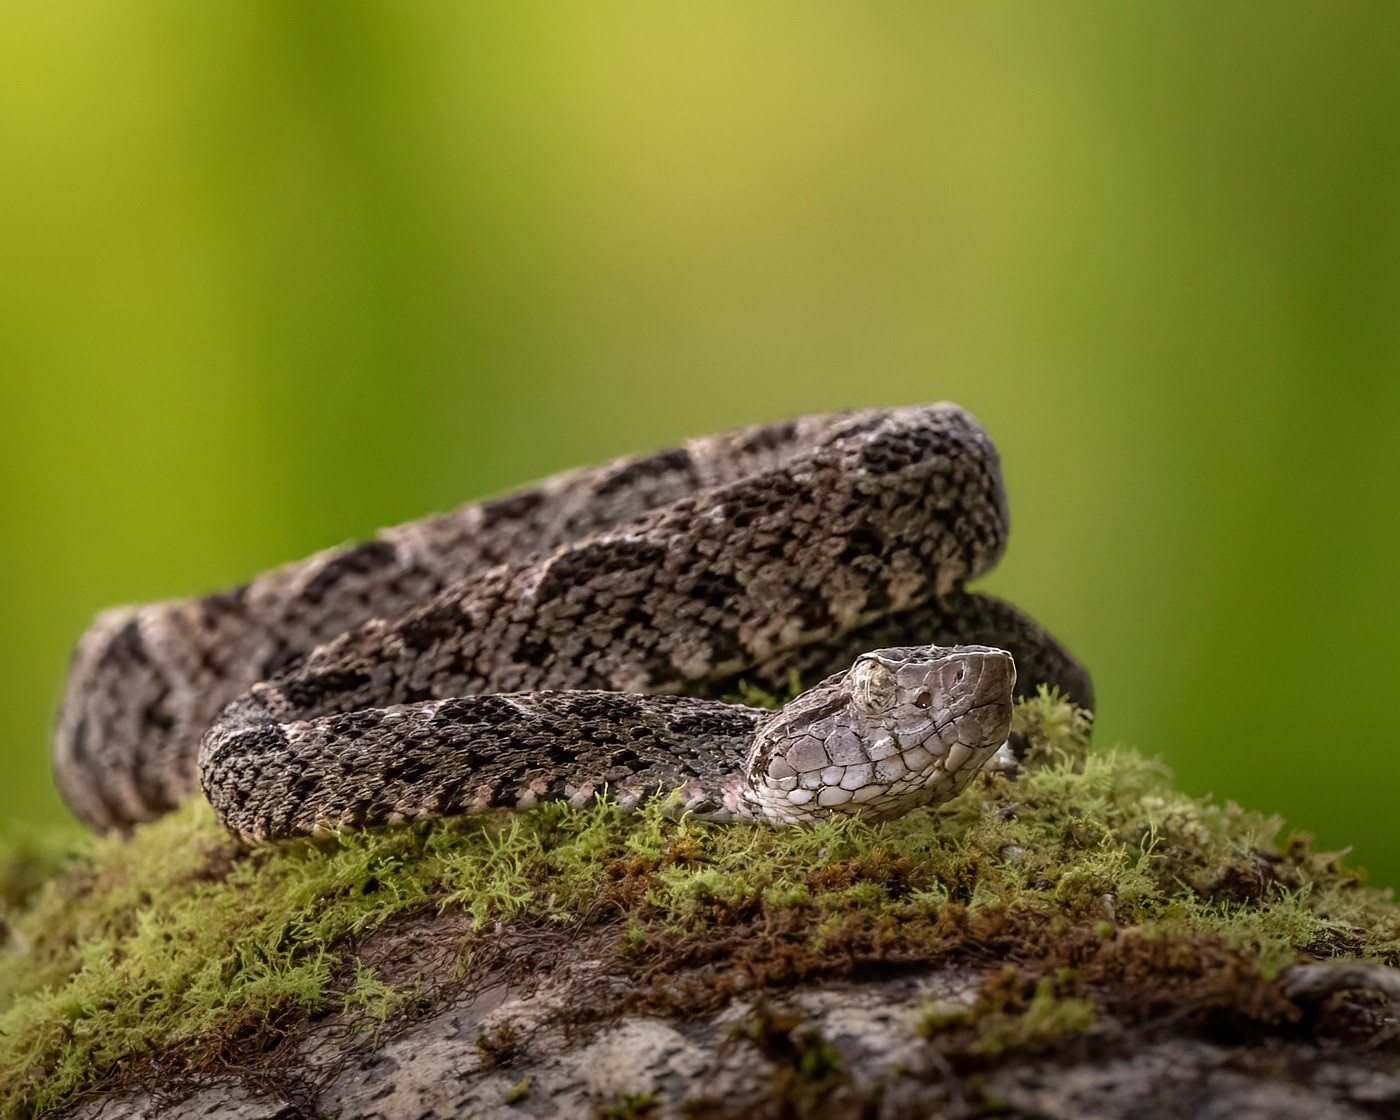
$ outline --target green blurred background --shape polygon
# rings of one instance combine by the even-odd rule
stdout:
[[[1400,401],[1400,6],[1376,4],[646,4],[122,3],[4,4],[0,30],[0,809],[12,827],[68,821],[48,782],[46,736],[69,645],[100,606],[207,591],[324,546],[564,467],[665,444],[683,435],[810,410],[952,398],[976,412],[1001,446],[1016,524],[1007,560],[986,584],[1035,613],[1092,665],[1102,699],[1098,735],[1164,755],[1185,787],[1280,813],[1371,866],[1374,881],[1400,884],[1395,733]]]

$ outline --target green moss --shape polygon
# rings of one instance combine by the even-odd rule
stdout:
[[[1082,998],[1063,994],[1060,989],[1074,982],[1068,971],[1030,981],[1013,965],[985,975],[975,1003],[970,1005],[935,1004],[924,1011],[919,1029],[926,1037],[939,1040],[941,1050],[991,1057],[1009,1050],[1039,1050],[1055,1044],[1068,1034],[1090,1030],[1098,1020],[1093,1004]]]
[[[19,833],[6,837],[0,837],[0,916],[23,910],[46,881],[54,877],[77,853],[74,847],[82,842],[71,838],[43,837],[37,834]]]
[[[760,1001],[749,1013],[729,1027],[729,1038],[748,1042],[769,1062],[772,1080],[769,1090],[774,1114],[782,1116],[808,1116],[816,1114],[819,1106],[845,1079],[840,1052],[816,1027],[804,1023],[799,1015]],[[703,1114],[700,1101],[695,1101],[695,1112]]]
[[[488,938],[498,922],[615,923],[620,956],[642,972],[678,974],[706,940],[736,927],[774,985],[843,967],[842,961],[930,961],[955,957],[975,943],[984,956],[1015,957],[1028,985],[1025,1004],[986,1036],[988,1046],[1030,1045],[1089,1023],[1093,971],[1111,954],[1119,975],[1146,977],[1164,953],[1179,970],[1182,952],[1200,977],[1237,976],[1201,938],[1245,958],[1263,979],[1301,954],[1400,957],[1400,912],[1335,853],[1318,853],[1301,833],[1275,844],[1278,820],[1180,794],[1162,767],[1130,750],[1090,748],[1083,715],[1044,695],[1017,709],[1031,749],[1018,779],[986,774],[954,802],[878,826],[849,819],[789,830],[671,820],[658,808],[628,817],[606,804],[579,811],[560,805],[241,851],[221,833],[200,800],[124,839],[10,846],[0,862],[0,1116],[28,1115],[104,1078],[120,1078],[142,1053],[186,1054],[194,1065],[202,1052],[301,1016],[338,1012],[373,1022],[393,1019],[404,997],[356,953],[364,937],[385,924],[445,911]],[[674,1004],[695,1007],[729,997],[721,975],[706,991]],[[1075,977],[1040,993],[1039,981],[1067,967]],[[641,998],[666,1007],[662,987],[640,985]]]
[[[652,1093],[622,1094],[612,1103],[599,1107],[594,1114],[597,1120],[637,1120],[654,1115],[660,1104],[659,1098]]]
[[[382,1024],[391,1018],[403,1005],[407,998],[405,994],[379,979],[374,970],[356,960],[350,987],[341,1000],[341,1009],[353,1013],[358,1012],[362,1018],[372,1023]]]

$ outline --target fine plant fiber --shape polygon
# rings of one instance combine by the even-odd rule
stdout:
[[[1087,717],[1051,694],[1019,704],[1015,720],[1031,745],[1017,777],[985,773],[954,801],[878,825],[847,817],[810,828],[710,824],[671,816],[660,803],[630,815],[603,801],[582,810],[559,804],[244,849],[222,832],[200,798],[125,837],[9,842],[0,857],[0,1117],[27,1116],[121,1075],[141,1054],[199,1052],[279,1023],[336,1012],[378,1028],[393,1020],[405,997],[355,954],[361,938],[395,920],[455,913],[466,931],[462,954],[514,921],[544,927],[613,922],[620,954],[644,961],[660,944],[681,945],[736,917],[796,931],[815,955],[857,921],[929,942],[938,919],[951,913],[1139,933],[1146,937],[1212,937],[1247,956],[1264,978],[1303,956],[1400,957],[1400,912],[1337,853],[1316,852],[1305,833],[1283,834],[1279,819],[1177,792],[1165,767],[1129,749],[1091,746]],[[985,1023],[975,1044],[989,1051],[1091,1024],[1094,1013],[1061,975],[1032,987],[1015,1016]]]

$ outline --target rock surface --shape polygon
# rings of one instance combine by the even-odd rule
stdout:
[[[446,999],[425,998],[409,1024],[380,1037],[349,1029],[337,1015],[306,1024],[275,1047],[160,1097],[149,1092],[78,1100],[61,1113],[72,1120],[311,1120],[445,1120],[449,1118],[588,1117],[966,1117],[990,1114],[1076,1120],[1141,1117],[1211,1120],[1333,1120],[1400,1116],[1400,1078],[1391,1031],[1395,1008],[1373,998],[1358,1005],[1369,1028],[1382,1028],[1363,1045],[1298,1029],[1225,1040],[1193,1028],[1187,1016],[1153,1029],[1125,1029],[1109,1022],[1036,1046],[977,1056],[929,1037],[927,1015],[974,1005],[980,973],[967,967],[923,969],[862,981],[820,982],[745,1000],[691,1017],[619,1011],[633,995],[612,965],[606,941],[595,939],[498,963]]]

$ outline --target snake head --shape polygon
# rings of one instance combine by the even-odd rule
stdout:
[[[849,670],[798,696],[763,726],[749,755],[747,776],[751,799],[760,804],[763,815],[785,821],[811,820],[837,812],[856,812],[875,819],[895,816],[917,805],[945,800],[959,791],[1006,740],[1009,733],[1016,671],[1011,655],[1000,648],[972,646],[886,648],[860,655]]]

